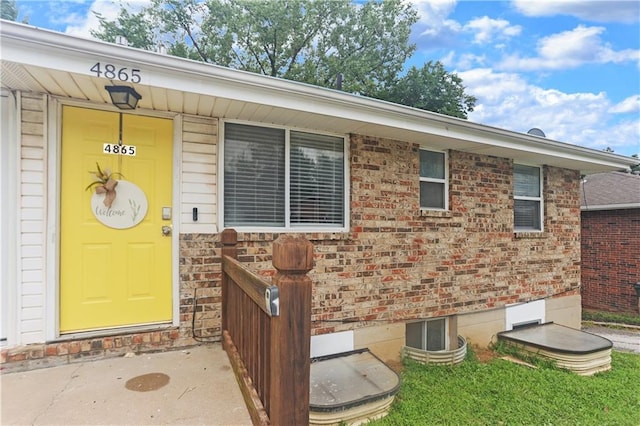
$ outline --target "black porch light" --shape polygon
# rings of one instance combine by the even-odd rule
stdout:
[[[634,288],[636,292],[637,297],[639,297],[640,299],[640,282],[639,282],[635,284],[634,283]]]
[[[105,86],[105,88],[109,93],[111,100],[113,104],[120,109],[127,110],[132,110],[136,108],[138,102],[141,98],[141,95],[136,92],[134,88],[127,86]]]

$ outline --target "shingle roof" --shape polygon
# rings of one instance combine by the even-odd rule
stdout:
[[[581,182],[581,206],[583,210],[597,209],[634,208],[640,208],[640,175],[622,172],[610,172],[608,173],[600,173],[586,176]]]

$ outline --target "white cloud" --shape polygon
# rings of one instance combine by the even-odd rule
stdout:
[[[623,155],[631,156],[634,154],[640,156],[640,124],[636,118],[622,121],[615,126],[598,135],[600,143],[595,146],[598,149],[603,149],[610,146],[614,151]],[[612,142],[604,146],[606,141]],[[620,141],[620,143],[615,142]]]
[[[75,19],[66,28],[65,33],[82,37],[92,37],[89,31],[99,29],[99,22],[94,12],[99,13],[108,20],[116,20],[118,14],[121,9],[121,3],[110,0],[95,0],[87,11],[85,15],[81,16],[76,15]],[[123,4],[129,11],[137,11],[150,4],[150,0],[135,0]]]
[[[618,51],[613,50],[610,46],[601,40],[600,36],[606,29],[602,27],[586,27],[581,25],[572,30],[555,34],[542,38],[537,45],[538,57],[521,57],[517,55],[512,55],[505,58],[499,66],[503,70],[522,70],[561,69],[574,68],[586,63],[618,63],[630,61],[640,61],[640,50],[627,49]]]
[[[96,0],[91,6],[81,20],[73,24],[66,27],[65,33],[76,36],[88,38],[91,38],[90,30],[95,30],[99,28],[99,21],[93,12],[97,12],[109,20],[114,20],[117,16],[120,9],[119,5],[110,1],[104,1]]]
[[[635,94],[625,99],[621,102],[611,107],[609,111],[611,113],[617,114],[632,113],[640,113],[640,95]]]
[[[470,53],[464,53],[459,56],[456,63],[454,67],[459,69],[466,70],[471,69],[477,67],[483,67],[488,63],[486,54],[478,55]],[[450,60],[448,63],[442,60],[443,64],[448,67],[452,67],[453,62],[454,58],[453,52],[446,57]]]
[[[414,26],[412,32],[414,36],[414,41],[417,45],[419,50],[426,50],[448,46],[455,46],[459,41],[459,35],[462,30],[462,26],[456,21],[446,18],[454,11],[457,1],[455,0],[410,0],[414,5],[418,13],[419,20]]]
[[[523,133],[534,127],[542,129],[548,138],[560,141],[597,149],[611,148],[618,152],[637,151],[640,138],[640,127],[637,120],[637,114],[617,115],[613,114],[615,109],[605,93],[567,93],[554,89],[546,89],[530,84],[518,74],[496,72],[485,67],[457,73],[463,80],[466,87],[466,93],[477,97],[478,101],[475,110],[469,114],[468,120]],[[629,113],[633,111],[621,110],[620,113]]]
[[[573,16],[585,20],[595,22],[608,22],[631,23],[640,21],[640,2],[635,0],[611,1],[577,0],[514,0],[513,5],[519,12],[525,15],[537,17],[542,16],[565,15]]]
[[[70,24],[75,24],[82,21],[83,17],[76,11],[82,8],[83,0],[65,0],[63,1],[37,1],[39,2],[24,1],[17,4],[19,13],[18,17],[18,21],[25,21],[30,24],[34,25],[34,21],[39,23],[46,18],[46,24],[45,28],[53,28],[64,27]]]
[[[462,79],[466,88],[466,93],[470,94],[477,97],[480,103],[487,105],[496,106],[505,98],[515,96],[522,96],[527,87],[525,80],[520,75],[512,73],[497,73],[488,68],[479,68],[466,71],[458,72],[458,74]]]
[[[445,67],[449,68],[453,68],[456,55],[454,51],[450,51],[448,54],[438,60],[442,62]]]
[[[452,13],[455,8],[457,1],[455,0],[417,0],[411,1],[414,5],[418,12],[419,18],[419,22],[431,26],[439,26],[445,19],[448,15]]]
[[[479,18],[475,18],[464,25],[464,30],[474,33],[474,43],[479,44],[486,44],[491,42],[495,39],[504,39],[513,37],[518,35],[521,33],[522,27],[515,25],[510,25],[509,21],[502,19],[493,19],[486,16]]]

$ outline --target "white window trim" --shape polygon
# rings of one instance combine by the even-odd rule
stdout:
[[[420,206],[421,211],[449,211],[449,164],[448,151],[437,150],[426,147],[420,147],[420,151],[428,151],[440,153],[444,153],[444,179],[431,178],[419,176],[420,182],[425,182],[444,183],[444,192],[443,196],[444,202],[444,208],[428,207],[424,207]]]
[[[0,347],[13,346],[18,343],[18,317],[22,299],[18,294],[20,286],[18,279],[20,268],[20,248],[18,236],[20,232],[19,208],[13,209],[3,208],[0,214],[0,277],[2,284],[0,292],[1,338],[7,340],[0,340]],[[19,205],[20,179],[16,179],[20,168],[20,143],[19,134],[21,114],[20,101],[20,92],[14,93],[2,87],[0,96],[2,115],[0,119],[0,126],[3,142],[0,148],[0,156],[2,163],[0,170],[0,181],[4,182],[0,190],[0,199],[3,206]]]
[[[218,195],[218,229],[225,230],[224,205],[224,165],[225,123],[231,123],[279,129],[285,129],[285,227],[277,227],[234,226],[233,229],[242,232],[299,233],[341,233],[349,231],[350,223],[350,177],[349,160],[350,140],[348,135],[325,132],[289,126],[279,126],[266,123],[237,120],[221,120],[218,135]],[[340,227],[332,226],[291,226],[290,221],[290,131],[296,131],[338,137],[344,139],[344,197],[343,201],[344,221],[344,226]]]
[[[539,233],[544,232],[544,192],[543,194],[544,184],[543,167],[539,165],[522,163],[514,163],[513,171],[514,175],[514,200],[533,201],[539,201],[540,229],[528,228],[519,228],[515,226],[515,220],[514,223],[514,232],[519,233],[526,232],[530,232]],[[518,165],[537,168],[539,173],[539,192],[540,196],[538,197],[516,196],[515,193],[515,165]],[[514,216],[515,214],[515,205],[514,207]]]

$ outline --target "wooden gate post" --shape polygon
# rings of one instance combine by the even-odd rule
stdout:
[[[278,270],[271,282],[279,288],[279,316],[272,317],[271,367],[275,373],[271,378],[271,400],[269,412],[271,423],[275,425],[307,425],[309,421],[310,362],[311,314],[312,283],[307,274],[313,267],[313,245],[302,236],[281,235],[273,244],[273,266]]]
[[[221,241],[223,245],[221,257],[228,256],[234,259],[237,259],[237,232],[233,229],[225,229],[221,234]],[[229,312],[228,307],[228,294],[229,278],[222,267],[221,286],[222,299],[221,320],[221,331],[223,332],[228,329],[228,316]]]

